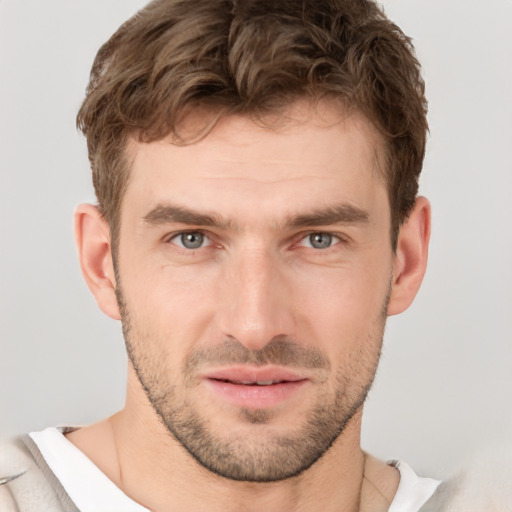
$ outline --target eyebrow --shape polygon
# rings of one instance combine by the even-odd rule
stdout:
[[[191,225],[197,225],[209,227],[217,227],[223,229],[231,228],[232,222],[224,220],[218,216],[201,213],[183,207],[166,204],[160,204],[143,217],[143,221],[149,224],[156,225],[175,223]]]
[[[288,217],[284,223],[284,227],[291,229],[338,224],[348,224],[369,223],[369,216],[368,212],[358,207],[346,204],[344,204],[316,210],[309,213],[301,214]],[[143,221],[152,225],[158,225],[176,223],[225,229],[233,228],[234,224],[231,220],[227,220],[215,215],[206,214],[183,207],[167,204],[159,204],[143,217]]]
[[[310,213],[305,214],[301,214],[291,217],[286,221],[285,226],[292,228],[299,228],[339,224],[361,224],[369,222],[369,215],[367,211],[355,206],[346,204],[334,206],[323,209],[316,210]]]

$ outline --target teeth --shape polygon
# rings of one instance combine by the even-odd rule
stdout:
[[[271,380],[268,381],[257,381],[256,383],[257,385],[266,386],[271,385],[275,382]]]

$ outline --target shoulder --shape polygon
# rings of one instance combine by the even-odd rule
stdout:
[[[8,512],[17,510],[17,507],[8,485],[12,480],[18,477],[20,467],[13,457],[13,453],[15,458],[19,449],[15,440],[0,440],[0,510]]]
[[[17,511],[19,507],[17,505],[18,500],[16,498],[18,486],[15,482],[34,469],[35,463],[23,441],[23,436],[10,439],[0,439],[0,510],[4,511]]]
[[[7,440],[0,440],[0,511],[5,512],[53,512],[63,510],[61,501],[54,487],[49,480],[42,467],[44,461],[38,452],[37,448],[28,435],[23,435]]]
[[[32,468],[35,464],[34,460],[24,441],[24,436],[19,436],[11,439],[0,439],[0,489],[2,489],[10,483],[20,477]]]
[[[440,486],[439,490],[420,512],[457,512],[461,511],[468,512],[502,512],[510,509],[512,501],[512,443],[506,440],[476,451],[459,471]]]

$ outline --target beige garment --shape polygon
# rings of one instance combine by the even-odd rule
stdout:
[[[24,435],[7,442],[0,443],[0,512],[79,512],[78,508],[73,503],[42,457],[36,445],[28,435]]]
[[[463,467],[451,478],[441,485],[435,496],[422,508],[420,512],[512,512],[512,443],[507,440],[477,451]]]

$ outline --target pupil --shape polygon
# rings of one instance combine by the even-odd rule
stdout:
[[[319,249],[323,249],[327,248],[331,245],[332,241],[332,239],[331,235],[326,234],[322,233],[315,233],[317,234],[310,235],[310,239],[311,245],[315,248]]]
[[[204,237],[201,233],[186,233],[181,236],[181,240],[184,247],[191,249],[193,249],[201,247],[203,243]]]

